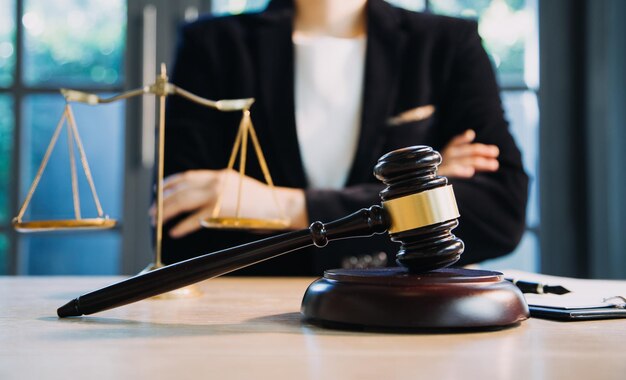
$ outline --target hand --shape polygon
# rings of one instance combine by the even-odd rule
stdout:
[[[463,133],[454,137],[442,150],[442,163],[438,169],[438,174],[446,177],[471,178],[476,172],[494,172],[498,170],[499,164],[497,158],[499,154],[498,146],[479,143],[472,143],[476,137],[476,133],[472,130],[468,130]]]
[[[239,190],[239,172],[225,169],[223,170],[192,170],[172,175],[164,179],[163,188],[163,223],[183,213],[191,214],[174,226],[170,231],[170,236],[177,238],[182,237],[201,228],[200,219],[211,216],[219,194],[223,190],[223,196],[220,215],[234,216],[236,212],[238,191],[241,191],[240,216],[244,217],[266,219],[274,219],[280,217],[271,189],[268,185],[245,175]],[[287,218],[291,220],[292,228],[304,228],[307,224],[306,206],[303,189],[280,187],[275,186],[276,198]],[[149,214],[154,218],[156,211],[156,207],[153,203]]]

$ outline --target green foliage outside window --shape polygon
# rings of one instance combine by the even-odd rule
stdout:
[[[123,63],[126,29],[126,1],[92,0],[59,0],[55,1],[43,0],[25,0],[22,21],[24,28],[24,82],[32,86],[106,86],[122,84],[124,78]]]
[[[4,234],[0,234],[0,275],[2,275],[8,273],[7,262],[8,253],[7,255],[8,248],[8,242],[7,238]]]
[[[0,221],[4,221],[8,219],[8,193],[11,169],[13,136],[13,120],[12,103],[10,97],[5,95],[0,95]]]
[[[536,0],[387,0],[390,4],[416,11],[421,11],[426,8],[432,13],[458,17],[475,19],[479,21],[479,32],[497,70],[501,84],[505,86],[524,86],[535,87],[537,83],[536,69],[530,65],[530,74],[528,61],[532,61],[534,57],[528,57],[529,52],[528,45],[536,35],[536,21],[535,12],[527,6]],[[218,14],[234,14],[263,9],[268,0],[213,0],[213,13]]]
[[[526,70],[527,66],[526,59],[527,47],[536,32],[535,23],[535,13],[527,7],[528,0],[430,0],[430,9],[434,13],[460,17],[471,18],[479,20],[479,32],[484,41],[485,47],[492,59],[501,80],[506,85],[522,85],[528,81]]]
[[[15,8],[15,4],[13,0],[0,0],[0,87],[7,87],[11,85],[13,81],[13,74],[15,63],[15,24],[14,20]]]

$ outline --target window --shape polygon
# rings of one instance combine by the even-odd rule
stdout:
[[[57,89],[64,87],[99,93],[114,93],[122,90],[125,82],[124,61],[126,34],[126,0],[0,0],[0,166],[0,273],[35,274],[114,274],[119,272],[121,238],[120,229],[95,233],[55,233],[16,234],[10,224],[32,182],[64,107],[64,99]],[[119,219],[121,214],[122,183],[124,166],[123,137],[125,108],[123,103],[103,106],[72,105],[83,144],[103,208],[110,217]],[[61,135],[23,220],[73,218],[68,145]],[[95,215],[95,209],[90,202],[91,194],[78,164],[81,209],[84,217]]]
[[[523,155],[525,169],[530,178],[529,199],[527,210],[527,231],[515,253],[504,258],[485,263],[485,267],[500,269],[513,267],[531,271],[539,271],[539,220],[538,183],[539,113],[537,95],[539,85],[538,64],[538,48],[537,5],[536,0],[428,0],[427,10],[440,14],[477,19],[479,23],[479,33],[495,67],[501,90],[502,100],[511,130]]]
[[[244,12],[249,12],[261,10],[265,8],[269,0],[214,0],[211,2],[212,6],[211,12],[216,15],[229,14],[236,14]]]
[[[13,105],[12,99],[9,95],[0,94],[0,219],[4,221],[9,218],[9,193],[8,189],[10,182],[10,176],[12,159],[13,127]]]
[[[14,0],[0,0],[0,275],[9,273],[10,243],[10,232],[8,226],[10,215],[11,192],[10,188],[13,159],[14,131],[14,111],[13,98],[9,92],[14,80],[14,71],[16,56],[15,41],[16,29],[14,17],[16,6]]]
[[[15,14],[15,4],[14,0],[0,0],[0,87],[8,87],[13,83],[15,60],[16,55],[15,50],[15,35],[16,31],[15,22],[13,15]]]

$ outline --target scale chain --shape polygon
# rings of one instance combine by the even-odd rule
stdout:
[[[220,188],[217,201],[215,206],[212,212],[212,217],[217,218],[221,210],[221,206],[224,192],[228,178],[228,171],[233,169],[236,158],[241,142],[243,130],[243,119],[242,117],[238,130],[233,148],[231,152],[227,166],[227,171],[223,174],[224,179],[221,181]]]
[[[74,116],[70,106],[69,108],[69,104],[67,108],[68,116],[68,128],[71,128],[79,151],[79,155],[82,166],[85,173],[86,178],[90,187],[99,218],[104,217],[104,213],[98,196],[96,190],[92,175],[89,166],[83,146],[82,141],[79,135],[76,125]]]
[[[66,118],[66,113],[64,112],[54,132],[50,142],[47,148],[41,163],[32,184],[22,205],[16,218],[17,222],[21,222],[23,216],[30,202],[39,183],[43,173],[46,167],[53,149],[56,143],[64,122],[65,122]]]
[[[255,131],[255,129],[250,119],[248,129],[261,167],[264,177],[267,183],[270,187],[273,199],[276,206],[278,210],[280,218],[283,220],[287,220],[286,216],[282,207],[278,200],[274,184],[267,164]]]
[[[78,183],[77,178],[75,158],[74,149],[74,143],[72,135],[72,129],[68,125],[67,132],[67,136],[69,155],[70,167],[71,179],[72,193],[75,217],[77,220],[81,219],[80,198],[78,192]],[[64,112],[67,114],[70,106],[66,104]]]

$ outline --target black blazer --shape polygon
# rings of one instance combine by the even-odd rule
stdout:
[[[527,178],[522,167],[521,158],[504,117],[498,88],[490,62],[482,46],[476,22],[398,9],[381,0],[369,0],[367,7],[367,44],[361,132],[357,152],[345,190],[305,190],[310,220],[329,221],[379,202],[378,192],[384,187],[372,175],[373,166],[382,154],[401,147],[423,144],[440,149],[454,136],[470,128],[477,132],[477,141],[498,146],[500,150],[500,169],[495,173],[481,173],[468,180],[452,179],[460,211],[460,225],[454,232],[467,244],[461,263],[476,262],[508,253],[515,248],[524,230],[527,193]],[[275,1],[262,13],[202,19],[183,27],[172,78],[175,84],[201,96],[213,99],[253,97],[257,100],[252,109],[252,117],[272,175],[277,185],[307,189],[307,184],[296,136],[294,105],[294,70],[292,36],[293,6],[289,0]],[[169,97],[167,109],[165,168],[166,175],[191,169],[220,169],[225,167],[234,141],[240,113],[222,113],[207,109],[177,97]],[[363,255],[384,250],[392,259],[398,247],[385,236],[335,242],[322,250],[314,248],[291,254],[242,270],[246,274],[303,275],[319,274],[325,269],[341,266],[342,257]],[[259,234],[204,230],[181,239],[167,238],[169,223],[165,228],[163,256],[165,262],[170,263],[263,237]],[[423,105],[434,105],[436,110],[433,116],[424,120],[389,126],[388,119],[404,111]],[[251,176],[262,179],[254,153],[250,150],[247,171]],[[334,136],[319,136],[320,145]]]

